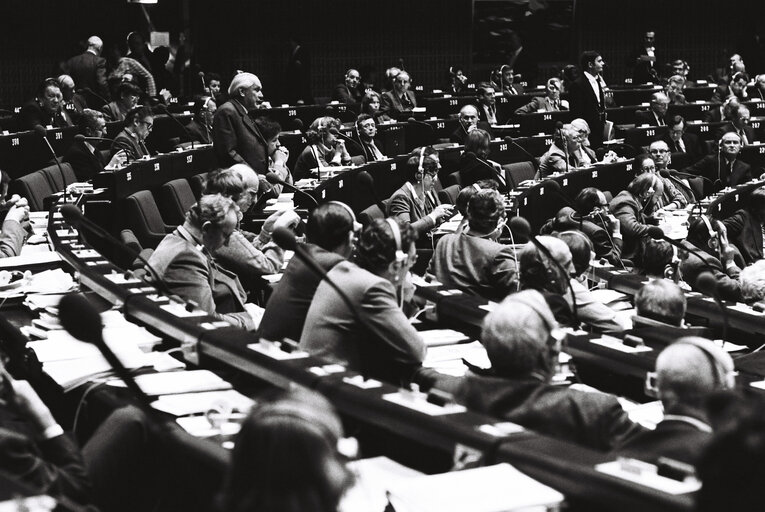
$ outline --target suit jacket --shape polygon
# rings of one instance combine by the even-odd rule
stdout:
[[[749,99],[746,93],[746,88],[742,89],[742,93],[736,94],[732,93],[728,84],[722,84],[718,85],[713,94],[711,101],[715,103],[724,103],[726,99],[732,96],[736,96],[739,101],[746,101]]]
[[[651,463],[656,463],[660,457],[665,457],[692,465],[696,464],[703,450],[712,438],[712,434],[701,429],[685,420],[669,418],[661,421],[653,431],[647,430],[636,435],[629,439],[615,451],[615,455],[626,456]]]
[[[513,82],[511,91],[510,86],[506,85],[498,88],[497,90],[503,93],[504,96],[509,97],[520,95],[524,94],[525,90],[523,86]]]
[[[137,138],[133,137],[127,130],[123,129],[115,138],[110,149],[112,156],[122,149],[129,155],[130,160],[137,160],[145,156],[150,156],[148,149],[143,142],[138,141]]]
[[[540,159],[539,176],[545,178],[555,172],[567,172],[566,159],[566,153],[554,143]],[[585,164],[575,151],[569,154],[568,162],[569,162],[568,170],[573,170],[574,168],[583,167]],[[584,151],[589,157],[592,163],[596,162],[597,158],[593,151],[587,147],[583,147]]]
[[[96,148],[94,152],[90,151],[84,142],[75,142],[69,147],[62,160],[71,164],[78,181],[87,181],[97,174],[103,171],[108,162],[104,161],[101,151]]]
[[[336,85],[333,92],[332,99],[341,102],[341,103],[352,104],[360,103],[363,96],[363,92],[358,87],[352,90],[344,83],[341,83]]]
[[[639,110],[635,112],[636,126],[646,125],[653,126],[659,126],[660,124],[657,118],[655,113],[650,109],[646,110]],[[666,119],[662,119],[662,120],[666,126]]]
[[[461,122],[459,122],[457,127],[450,137],[450,142],[459,144],[464,145],[466,141],[468,133],[464,127]],[[476,127],[485,131],[492,137],[492,131],[491,127],[487,122],[483,121],[479,121]],[[485,111],[484,114],[485,117]]]
[[[763,258],[763,237],[761,224],[747,210],[741,209],[723,221],[726,228],[729,240],[738,248],[747,266],[758,260]]]
[[[711,272],[716,279],[720,296],[724,300],[742,301],[739,279],[740,269],[734,265],[729,269],[724,269],[720,260],[714,256],[695,246],[686,240],[683,240],[680,244],[700,254],[702,258],[697,257],[695,254],[689,253],[687,258],[681,262],[680,269],[684,281],[691,285],[694,290],[699,291],[696,284],[699,275],[703,272]]]
[[[235,230],[228,243],[216,251],[215,258],[222,266],[241,278],[247,289],[252,290],[262,285],[258,277],[265,274],[272,274],[280,272],[284,261],[284,255],[282,249],[272,242],[260,248],[246,238],[240,230]]]
[[[486,106],[482,104],[478,104],[476,107],[478,111],[478,117],[479,123],[484,123],[490,127],[493,124],[501,124],[506,120],[497,118],[498,113],[495,103],[494,112],[494,116],[496,119],[496,123],[492,123],[488,116],[486,110]]]
[[[401,100],[395,91],[387,91],[382,94],[381,99],[381,106],[380,110],[385,113],[394,118],[405,117],[417,104],[415,94],[410,90],[405,92],[413,107],[404,107],[401,102]]]
[[[517,264],[513,247],[495,242],[489,239],[462,233],[447,234],[439,240],[429,266],[429,271],[444,285],[462,290],[471,294],[481,296],[490,300],[500,301],[513,292],[518,290]]]
[[[591,393],[549,384],[532,377],[506,378],[469,372],[466,376],[457,378],[446,376],[436,381],[434,387],[452,393],[457,401],[472,410],[519,424],[533,431],[600,450],[606,451],[616,447],[632,436],[642,432],[643,428],[631,421],[614,396],[603,393]]]
[[[737,158],[730,163],[723,157],[721,163],[719,154],[711,154],[706,156],[694,164],[684,169],[683,172],[705,177],[714,183],[704,182],[704,195],[708,196],[721,189],[730,186],[732,187],[742,183],[748,182],[752,177],[751,166]]]
[[[519,108],[515,112],[515,114],[528,114],[542,111],[545,112],[551,112],[555,111],[568,110],[568,102],[563,103],[566,100],[559,100],[557,106],[547,97],[534,97],[531,102]]]
[[[213,131],[212,135],[215,152],[222,167],[227,167],[237,163],[244,163],[248,165],[261,175],[268,172],[267,142],[264,138],[243,106],[237,100],[232,100],[225,103],[216,111],[213,122]]]
[[[105,98],[109,98],[109,92],[106,77],[106,60],[88,51],[81,54],[76,55],[67,60],[64,65],[64,69],[73,79],[77,89],[83,89],[87,88],[99,95]]]
[[[22,107],[18,115],[18,126],[20,131],[31,130],[38,124],[44,127],[51,126],[55,128],[63,128],[74,124],[69,113],[62,107],[56,115],[52,115],[44,111],[36,101],[32,100]]]
[[[211,257],[187,235],[185,229],[180,228],[164,237],[149,259],[149,263],[164,280],[172,292],[184,299],[192,301],[209,314],[238,326],[249,330],[255,327],[250,315],[244,311],[246,295],[237,277],[221,268],[213,262]]]
[[[646,217],[642,210],[642,206],[634,196],[626,190],[624,190],[614,197],[610,203],[610,210],[615,217],[620,220],[620,228],[623,238],[623,247],[622,258],[634,259],[638,256],[642,239],[647,236],[648,230],[650,226],[646,223]]]
[[[126,116],[127,112],[120,108],[119,104],[115,101],[113,101],[103,106],[101,110],[108,119],[109,121],[113,122],[124,121]]]
[[[347,295],[351,302],[356,305],[363,324],[359,325],[351,311],[335,290],[324,281],[319,284],[307,314],[299,345],[310,353],[337,362],[347,363],[350,368],[357,371],[368,371],[371,375],[393,382],[408,380],[424,359],[426,348],[421,338],[399,306],[395,289],[390,282],[363,269],[350,262],[342,261],[327,274]]]
[[[620,265],[620,258],[622,250],[623,242],[621,235],[615,237],[603,226],[590,220],[580,219],[572,207],[563,207],[553,220],[544,225],[540,233],[548,234],[554,231],[578,230],[587,236],[592,243],[596,258],[605,258],[611,263],[615,265]]]
[[[722,121],[722,105],[712,105],[710,109],[705,113],[703,117],[703,121],[707,123],[717,123]]]
[[[597,148],[602,142],[603,129],[605,117],[605,104],[601,107],[597,96],[586,76],[582,73],[571,85],[569,93],[569,98],[570,110],[574,118],[582,118],[587,122],[591,129],[591,133],[589,138],[592,147]]]
[[[199,142],[204,144],[208,144],[212,143],[212,130],[205,129],[205,126],[199,123],[195,120],[192,120],[186,127],[189,134],[194,142]]]
[[[695,134],[684,132],[681,138],[685,146],[685,152],[688,156],[691,162],[696,162],[703,156],[698,137]],[[671,152],[676,153],[681,152],[680,148],[671,138],[668,132],[663,134],[660,140],[664,141],[668,146]]]
[[[258,331],[260,337],[270,340],[278,340],[289,338],[295,341],[300,341],[306,317],[315,293],[321,279],[298,258],[292,258],[271,295],[267,303]],[[304,247],[323,270],[327,272],[345,258],[335,253],[327,251],[314,244],[305,244]]]
[[[723,135],[729,132],[734,132],[739,133],[732,123],[729,122],[717,128],[715,135],[715,139],[720,140]],[[754,129],[748,125],[743,126],[743,131],[746,137],[747,141],[747,145],[751,144],[759,139]]]
[[[427,215],[433,210],[434,207],[427,195],[423,205],[419,200],[412,192],[409,186],[405,184],[390,197],[387,206],[386,215],[410,223],[411,227],[417,231],[421,235],[435,227],[435,221]],[[439,204],[438,200],[436,195],[436,202]]]

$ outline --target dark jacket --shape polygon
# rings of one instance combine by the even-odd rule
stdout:
[[[620,222],[620,230],[623,237],[623,243],[622,258],[635,259],[639,254],[642,239],[648,235],[648,230],[650,226],[647,223],[647,219],[638,200],[628,190],[623,190],[617,196],[612,199],[609,206],[612,213]]]
[[[363,93],[359,88],[351,89],[344,83],[341,83],[336,85],[333,92],[332,99],[341,102],[341,103],[352,104],[360,103],[363,97]]]
[[[130,135],[130,133],[123,129],[115,138],[111,146],[111,154],[112,156],[122,149],[128,154],[131,161],[139,159],[145,156],[151,156],[147,148],[143,142],[139,142],[136,138]]]
[[[646,125],[653,126],[659,126],[660,124],[654,112],[650,109],[646,110],[639,110],[635,112],[635,116],[636,126]],[[659,118],[666,126],[666,119]]]
[[[688,156],[690,163],[694,163],[700,159],[703,155],[701,146],[700,146],[698,137],[694,134],[686,132],[681,137],[685,147],[685,152]],[[681,152],[680,148],[675,143],[670,137],[668,132],[662,136],[660,140],[664,141],[668,146],[671,152],[676,153]]]
[[[620,445],[627,439],[643,430],[641,426],[632,422],[613,395],[596,392],[591,393],[548,384],[532,377],[514,378],[504,378],[493,376],[483,376],[470,372],[465,377],[457,378],[444,376],[435,383],[434,387],[452,393],[457,401],[472,410],[519,424],[531,430],[560,439],[577,443],[592,448],[605,451]]]
[[[74,124],[68,112],[62,107],[55,116],[43,110],[37,102],[33,100],[24,105],[21,109],[18,115],[18,126],[20,131],[32,130],[35,126],[40,125],[44,127],[51,126],[55,128],[63,128]]]
[[[735,265],[726,271],[718,258],[702,250],[686,240],[680,243],[702,255],[702,259],[694,254],[689,253],[687,258],[681,262],[680,269],[684,281],[691,285],[694,290],[699,291],[696,285],[699,275],[703,272],[711,272],[714,276],[717,282],[718,290],[721,298],[725,300],[742,301],[740,285],[738,278],[741,270]]]
[[[106,77],[106,61],[104,58],[97,56],[92,52],[86,51],[67,60],[63,67],[66,72],[71,76],[78,90],[87,88],[104,98],[108,98],[109,94]]]
[[[592,243],[595,254],[597,258],[604,258],[614,265],[620,265],[620,259],[623,243],[621,236],[615,237],[611,234],[607,228],[597,223],[590,220],[581,220],[572,207],[563,207],[554,218],[545,225],[540,232],[547,234],[556,231],[576,230],[580,231],[586,235]]]
[[[591,129],[591,133],[589,138],[592,148],[598,148],[602,142],[603,130],[605,118],[605,103],[601,106],[595,93],[586,76],[582,73],[571,85],[569,93],[569,98],[570,110],[574,118],[582,118],[587,122]]]
[[[692,465],[696,464],[703,450],[712,437],[711,433],[694,425],[694,418],[684,422],[684,416],[677,419],[666,419],[661,421],[653,431],[646,430],[629,439],[615,451],[615,455],[626,456],[655,464],[660,457],[665,457]]]
[[[75,142],[69,147],[62,160],[71,164],[78,181],[87,181],[97,174],[103,171],[108,162],[104,161],[101,151],[96,148],[93,153],[86,147],[85,142]]]
[[[213,142],[215,152],[222,167],[228,167],[237,163],[244,163],[248,165],[261,175],[268,172],[267,142],[244,107],[237,100],[232,100],[225,103],[216,111],[213,122]]]
[[[722,136],[729,132],[734,132],[740,135],[739,131],[730,121],[718,127],[715,133],[715,140],[721,140]],[[754,130],[755,129],[748,125],[745,125],[742,129],[747,140],[746,141],[747,145],[757,142],[759,138]]]
[[[743,258],[746,265],[751,264],[758,260],[763,258],[763,244],[762,227],[759,221],[757,221],[751,213],[746,210],[742,209],[737,211],[731,216],[723,221],[727,231],[728,238],[739,250]]]
[[[711,154],[706,156],[696,163],[684,169],[683,172],[689,173],[705,177],[713,183],[704,182],[704,194],[707,196],[724,188],[730,186],[734,186],[751,180],[752,176],[751,166],[737,158],[729,163],[723,156],[721,163],[719,154]]]

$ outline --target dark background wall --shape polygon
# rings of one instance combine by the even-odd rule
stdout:
[[[245,69],[260,74],[267,95],[277,99],[281,88],[281,76],[288,58],[287,39],[293,33],[302,37],[313,58],[312,88],[315,96],[328,96],[348,66],[368,64],[381,71],[402,59],[416,82],[433,88],[443,84],[445,70],[451,65],[462,65],[471,71],[473,0],[389,0],[382,2],[363,0],[226,0],[211,2],[200,0],[159,0],[159,5],[146,7],[157,30],[170,31],[173,41],[187,25],[199,69],[221,72],[226,77],[235,69]],[[762,54],[744,50],[755,46],[753,34],[765,32],[754,23],[765,18],[765,2],[694,0],[656,1],[579,0],[573,3],[572,40],[564,52],[574,61],[581,48],[599,48],[610,65],[605,77],[611,83],[626,73],[626,59],[647,27],[655,29],[660,60],[681,56],[690,62],[693,76],[704,76],[723,63],[733,50],[742,51],[750,70],[765,70]],[[0,7],[0,106],[17,105],[28,99],[41,79],[58,73],[58,63],[78,51],[78,43],[94,33],[104,38],[107,53],[124,46],[125,35],[132,29],[147,30],[147,23],[140,6],[127,4],[124,0],[2,0]]]

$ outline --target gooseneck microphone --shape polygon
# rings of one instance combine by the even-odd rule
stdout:
[[[203,88],[203,92],[207,93],[208,91],[208,87],[205,80],[205,74],[203,71],[199,71],[198,74],[200,78]],[[212,94],[212,91],[209,91],[210,94]]]
[[[151,275],[157,288],[168,297],[184,304],[187,310],[192,311],[196,305],[192,302],[184,299],[173,293],[170,289],[167,283],[147,260],[139,252],[115,237],[105,230],[83,215],[82,211],[76,206],[71,204],[67,204],[60,207],[60,212],[65,221],[72,226],[78,229],[85,229],[102,241],[115,245],[141,261]]]
[[[268,182],[273,185],[280,185],[289,190],[304,197],[308,198],[312,201],[315,206],[319,206],[317,200],[310,194],[281,179],[276,173],[272,172],[268,172],[265,177]]]
[[[706,271],[699,274],[696,283],[697,289],[703,293],[712,297],[719,308],[722,314],[723,321],[722,336],[723,341],[727,340],[727,337],[729,325],[729,318],[727,309],[722,301],[718,281],[711,272],[706,272]]]
[[[545,182],[547,189],[552,191],[559,197],[564,200],[567,205],[575,210],[575,206],[573,202],[562,190],[560,184],[556,180],[552,179],[547,179]]]
[[[575,293],[571,284],[571,277],[569,271],[564,268],[561,263],[556,260],[549,251],[532,233],[530,224],[525,218],[517,216],[509,220],[510,228],[529,240],[561,273],[566,282],[568,288],[572,298],[572,312],[577,328],[580,323],[578,315],[578,308]]]
[[[189,139],[191,143],[191,148],[193,151],[195,141],[188,130],[173,113],[170,112],[166,105],[160,103],[154,108],[157,108],[164,113],[170,117],[182,130]]]
[[[377,206],[383,213],[384,216],[386,212],[386,207],[377,194],[375,187],[374,178],[366,171],[362,171],[358,173],[356,178],[358,183],[359,183],[370,192],[374,201]]]
[[[67,188],[66,177],[60,162],[47,136],[47,132],[46,128],[39,124],[34,126],[33,131],[42,137],[45,142],[48,149],[58,169],[62,179],[63,187],[63,201],[65,205],[67,202]]]
[[[535,169],[537,168],[536,158],[523,147],[514,140],[513,137],[508,135],[504,139],[505,142],[521,150],[528,157]]]
[[[694,248],[690,248],[666,236],[662,229],[657,226],[650,226],[647,231],[647,233],[653,240],[663,240],[680,249],[688,252],[699,258],[702,263],[710,272],[714,272],[714,268],[704,259],[704,255],[698,250]]]
[[[323,280],[337,292],[341,299],[347,306],[358,325],[365,327],[376,336],[381,337],[374,326],[363,320],[356,306],[347,295],[328,275],[314,259],[305,249],[302,245],[297,243],[294,233],[285,227],[277,227],[272,234],[272,240],[280,247],[285,250],[290,250],[313,272]],[[360,372],[365,380],[369,378],[369,371],[367,358],[364,356],[364,352],[355,345],[355,350],[361,364]]]
[[[97,137],[87,136],[80,134],[76,134],[74,137],[74,141],[76,142],[93,141],[105,141],[114,142],[114,139],[103,137]]]

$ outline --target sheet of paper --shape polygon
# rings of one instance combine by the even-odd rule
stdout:
[[[440,416],[465,412],[467,408],[458,404],[448,404],[444,406],[440,406],[426,401],[423,393],[416,394],[408,392],[397,392],[383,395],[383,399],[414,410],[421,412],[430,416]]]
[[[419,333],[427,347],[434,347],[448,345],[452,345],[466,341],[469,339],[464,333],[450,329],[430,329],[432,330],[419,331]]]
[[[193,370],[189,371],[178,371],[140,375],[135,377],[136,382],[147,395],[154,396],[231,389],[232,385],[208,370]],[[107,384],[119,387],[125,386],[121,380],[113,380]]]
[[[150,405],[156,409],[177,416],[181,416],[206,413],[207,411],[215,408],[241,412],[248,412],[255,402],[232,388],[231,390],[178,394],[167,395],[161,396]]]

